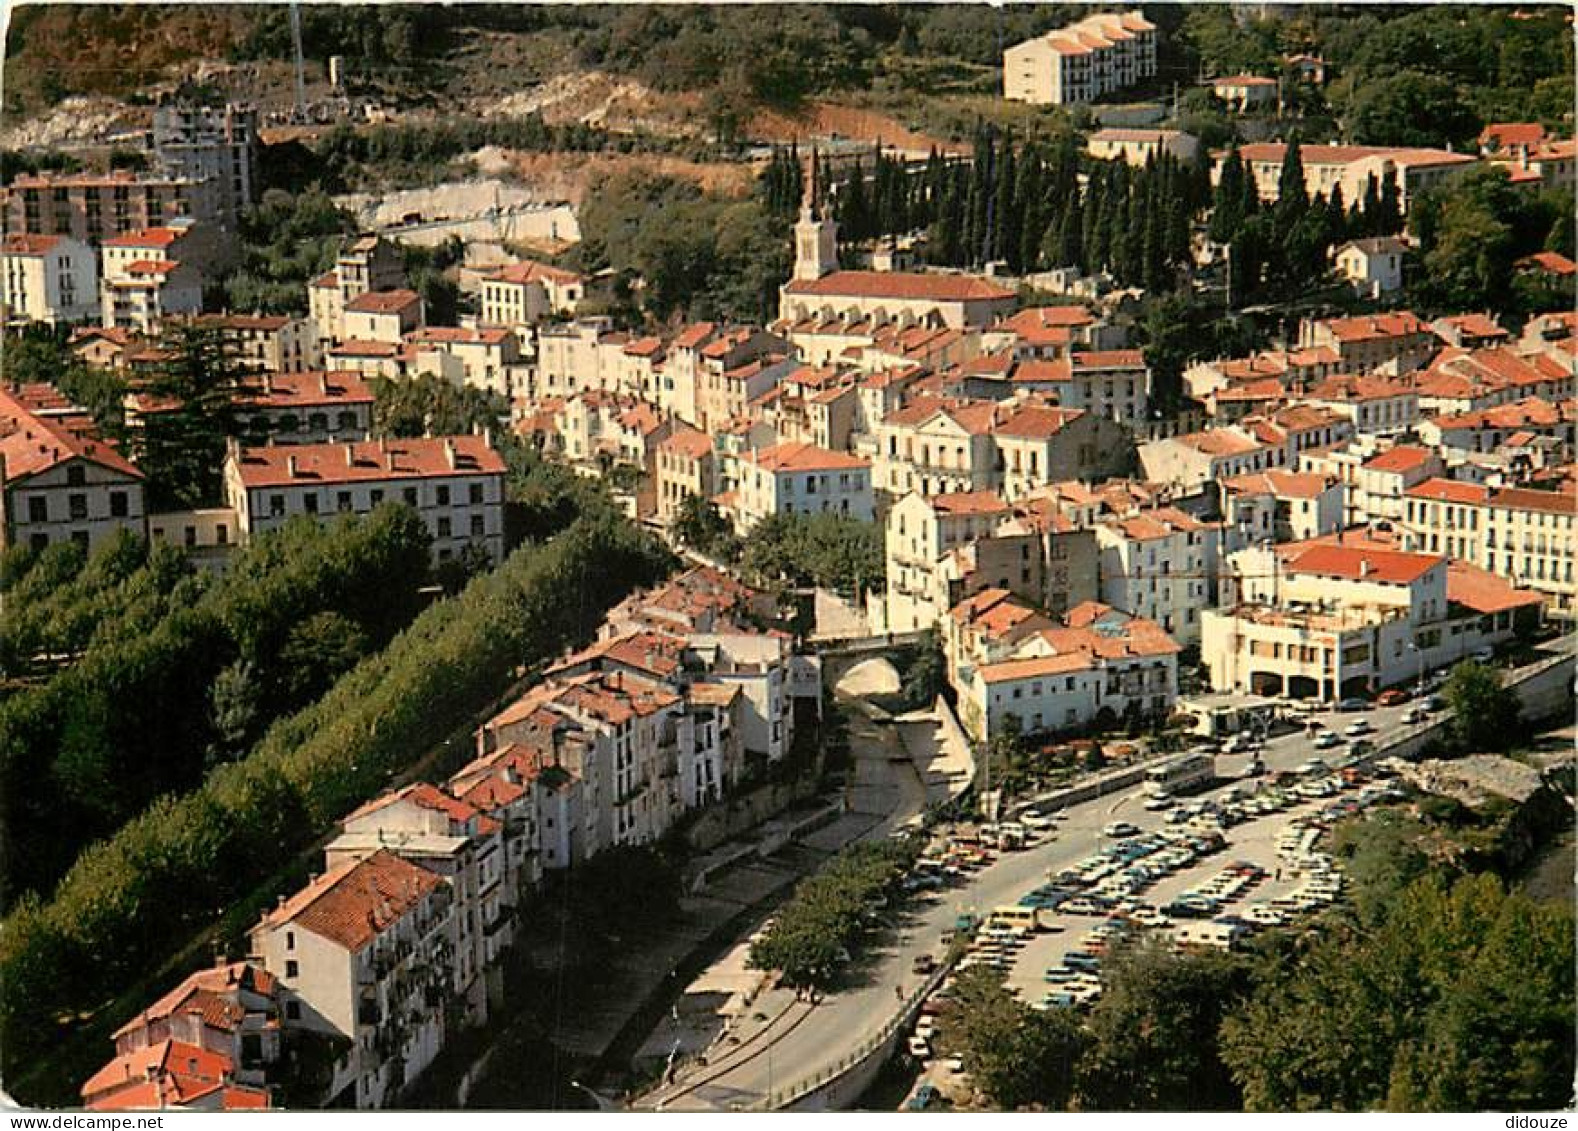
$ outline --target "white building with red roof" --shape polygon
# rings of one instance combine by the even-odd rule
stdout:
[[[373,799],[344,818],[341,832],[324,850],[328,869],[387,850],[444,878],[451,885],[455,914],[454,989],[464,1001],[470,1019],[479,1025],[487,1020],[490,989],[495,996],[502,988],[493,969],[494,985],[489,987],[484,977],[513,938],[504,884],[503,826],[497,819],[425,782],[415,783]]]
[[[395,344],[401,343],[406,335],[425,326],[425,303],[417,292],[403,287],[391,290],[367,291],[346,302],[342,314],[340,335],[342,339],[384,342]]]
[[[1215,97],[1226,103],[1229,108],[1238,113],[1248,113],[1275,108],[1280,98],[1280,83],[1278,79],[1252,75],[1239,74],[1212,78],[1206,82]]]
[[[308,284],[309,313],[320,350],[355,335],[347,332],[344,322],[346,307],[361,294],[377,291],[393,291],[405,288],[405,274],[402,253],[396,245],[378,235],[364,234],[349,238],[339,251],[334,268]]]
[[[1568,487],[1550,490],[1515,487],[1496,488],[1448,479],[1429,479],[1406,491],[1403,516],[1398,526],[1407,549],[1449,555],[1549,597],[1551,615],[1571,620],[1575,614],[1574,558],[1578,545],[1574,524],[1578,514],[1578,494]]]
[[[1398,444],[1367,457],[1353,469],[1353,485],[1349,491],[1346,524],[1395,522],[1403,517],[1404,496],[1409,489],[1428,479],[1445,474],[1445,464],[1439,452],[1430,447],[1413,444]]]
[[[1201,657],[1215,690],[1335,701],[1354,696],[1368,696],[1464,658],[1480,648],[1505,641],[1540,612],[1541,596],[1471,566],[1455,570],[1446,556],[1401,550],[1392,536],[1340,532],[1319,540],[1243,550],[1229,557],[1220,608],[1207,609],[1202,616]]]
[[[524,260],[483,275],[481,279],[481,318],[484,323],[528,329],[548,315],[572,316],[585,294],[585,280],[577,273],[530,260]]]
[[[1344,485],[1336,476],[1272,469],[1267,471],[1238,476],[1222,481],[1223,513],[1229,536],[1235,548],[1265,541],[1282,542],[1313,538],[1342,529],[1345,520]]]
[[[1214,600],[1222,533],[1218,525],[1206,523],[1175,506],[1156,506],[1109,517],[1095,524],[1102,602],[1124,612],[1149,619],[1183,644],[1198,640],[1200,610]]]
[[[98,258],[91,246],[64,235],[48,236],[14,232],[6,235],[0,245],[0,321],[9,326],[36,322],[48,325],[82,322],[95,318],[101,311],[98,282]]]
[[[208,259],[202,247],[212,238],[189,220],[176,220],[167,225],[126,233],[105,240],[101,245],[100,294],[101,323],[105,328],[120,328],[146,334],[157,332],[167,317],[194,314],[201,312],[203,277],[199,266]]]
[[[249,435],[267,434],[276,445],[365,440],[371,435],[374,395],[367,381],[357,373],[320,371],[273,373],[266,371],[246,383],[236,402],[237,417]]]
[[[245,962],[224,962],[194,973],[119,1028],[114,1035],[116,1056],[81,1086],[85,1106],[95,1111],[176,1108],[200,1110],[239,1110],[271,1107],[269,1071],[282,1057],[282,1033],[275,978],[259,966]]]
[[[414,350],[413,368],[416,373],[440,376],[452,382],[492,393],[509,403],[528,394],[530,387],[530,367],[523,359],[520,339],[514,328],[506,326],[477,324],[463,327],[424,327],[406,333],[403,341]]]
[[[870,522],[875,514],[871,462],[846,452],[830,450],[806,443],[786,443],[742,453],[727,460],[724,475],[732,485],[733,501],[728,510],[738,530],[744,534],[765,518],[776,515],[807,515],[830,514]]]
[[[1157,29],[1138,9],[1119,13],[1099,13],[1007,48],[1003,53],[1003,97],[1038,105],[1068,105],[1088,102],[1156,75]]]
[[[1026,734],[1050,734],[1092,726],[1165,718],[1176,702],[1179,643],[1153,621],[1092,601],[1075,606],[1057,623],[1001,590],[986,590],[959,605],[951,620],[967,614],[976,644],[962,648],[954,658],[953,681],[958,694],[960,722],[976,741],[987,741],[1013,724]]]
[[[1404,211],[1418,192],[1438,185],[1452,176],[1479,165],[1480,159],[1472,154],[1425,148],[1303,144],[1299,149],[1309,195],[1327,197],[1340,186],[1345,202],[1363,201],[1371,176],[1382,184],[1395,176],[1399,191],[1399,201]],[[1255,142],[1239,146],[1238,154],[1256,183],[1261,199],[1272,203],[1277,199],[1281,172],[1287,148],[1284,142]],[[1217,156],[1212,180],[1219,179],[1225,151]]]
[[[1185,494],[1193,493],[1216,481],[1281,466],[1286,462],[1286,442],[1260,438],[1238,424],[1144,442],[1138,445],[1138,456],[1144,478],[1150,482],[1168,485]]]
[[[232,444],[224,468],[225,504],[234,511],[242,540],[282,524],[298,514],[326,521],[340,514],[367,514],[385,502],[402,502],[414,509],[431,533],[433,559],[443,563],[468,552],[482,552],[494,564],[503,559],[503,524],[504,462],[485,436],[451,436],[245,448]]]
[[[1342,372],[1364,374],[1386,367],[1396,373],[1408,373],[1427,365],[1440,347],[1440,341],[1430,326],[1409,310],[1318,320],[1304,319],[1299,328],[1299,348],[1326,347],[1336,351]]]
[[[143,473],[121,453],[79,422],[56,419],[39,413],[7,389],[0,389],[0,520],[3,524],[2,548],[24,545],[37,549],[72,540],[90,549],[120,529],[142,537],[147,532]]]
[[[322,356],[311,321],[307,318],[282,315],[242,314],[201,315],[197,324],[221,330],[237,350],[241,363],[257,371],[282,374],[311,371],[322,368]]]
[[[331,868],[262,917],[249,936],[253,958],[278,980],[285,1027],[318,1033],[335,1041],[338,1049],[323,1106],[364,1110],[394,1106],[408,1083],[418,1078],[443,1047],[446,1037],[446,1004],[458,995],[455,894],[451,882],[385,848]]]

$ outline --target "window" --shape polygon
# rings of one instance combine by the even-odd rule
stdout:
[[[286,950],[295,950],[295,937],[293,931],[286,931]]]
[[[436,489],[436,501],[438,506],[446,506],[450,504],[450,487],[447,485],[439,485]]]
[[[300,1003],[294,1000],[286,1001],[286,1016],[288,1020],[300,1020]]]
[[[227,524],[216,524],[216,544],[222,546],[227,545],[229,540],[228,537],[228,528]]]
[[[403,497],[406,504],[414,507],[418,507],[418,490],[414,487],[408,487],[403,489]]]
[[[270,514],[273,517],[282,517],[285,513],[285,500],[283,494],[275,494],[270,496],[269,502]]]
[[[88,518],[88,506],[86,494],[71,494],[68,499],[69,517],[74,520],[82,520]]]
[[[381,504],[384,498],[384,492],[380,489],[373,489],[370,493],[370,504],[374,509]]]
[[[67,468],[67,482],[69,486],[82,486],[85,482],[85,468],[80,464],[73,464]]]
[[[470,523],[470,532],[473,537],[483,537],[485,533],[484,524],[484,519],[482,515],[478,514],[471,516]]]
[[[197,546],[197,530],[195,526],[188,525],[184,527],[184,543],[188,548]]]
[[[50,539],[47,533],[41,532],[33,532],[30,537],[30,542],[31,548],[35,551],[40,551],[48,547]]]
[[[28,501],[28,517],[30,522],[48,522],[48,501],[46,497],[41,495],[32,495]]]
[[[337,510],[341,512],[348,512],[352,510],[352,493],[349,491],[339,491],[337,494]]]
[[[110,512],[113,517],[126,517],[128,513],[128,500],[125,492],[115,491],[110,493]]]
[[[451,537],[452,531],[452,524],[449,516],[441,516],[438,520],[437,525],[438,537],[443,538]]]
[[[318,496],[314,493],[308,493],[303,496],[303,504],[305,512],[309,514],[314,514],[318,513]]]

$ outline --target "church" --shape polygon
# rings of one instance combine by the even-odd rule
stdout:
[[[816,195],[814,181],[802,204],[799,219],[794,228],[795,260],[792,278],[780,290],[779,318],[793,324],[807,320],[868,324],[871,329],[890,324],[958,329],[983,328],[1013,312],[1017,305],[1017,293],[985,278],[962,274],[839,270],[837,258],[837,224],[829,217],[820,216],[813,202]]]

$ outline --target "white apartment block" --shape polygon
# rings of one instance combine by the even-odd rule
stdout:
[[[101,324],[107,328],[120,328],[148,335],[157,332],[168,317],[197,314],[202,308],[202,276],[193,260],[185,258],[190,250],[201,260],[202,237],[190,222],[176,221],[169,225],[112,237],[101,244],[100,295]]]
[[[374,291],[393,291],[403,288],[405,279],[402,255],[395,245],[376,235],[361,235],[350,240],[338,254],[335,268],[314,280],[308,286],[309,310],[320,351],[351,336],[345,331],[344,316],[347,306],[360,295]]]
[[[0,389],[0,536],[0,548],[25,545],[38,549],[71,540],[91,549],[119,529],[143,536],[146,517],[143,474],[114,448],[99,439],[34,412],[8,389]]]
[[[1004,98],[1042,105],[1063,105],[1091,102],[1156,75],[1157,29],[1137,9],[1128,12],[1095,14],[1076,23],[1008,48],[1003,55]]]
[[[487,324],[527,330],[544,318],[553,315],[572,316],[585,293],[584,279],[579,274],[532,261],[521,261],[501,268],[481,278],[481,321]]]
[[[522,360],[519,338],[511,327],[478,324],[473,327],[426,327],[406,333],[405,342],[414,349],[413,367],[416,373],[432,373],[457,383],[492,393],[509,402],[527,393],[527,372]]]
[[[1578,614],[1574,576],[1575,518],[1578,514],[1578,494],[1571,489],[1547,491],[1524,488],[1496,488],[1444,479],[1431,479],[1406,490],[1400,528],[1406,550],[1446,555],[1471,564],[1548,597],[1550,614],[1568,620]]]
[[[284,1028],[309,1030],[350,1042],[333,1064],[327,1106],[365,1110],[394,1106],[407,1083],[417,1078],[439,1053],[445,1041],[445,1002],[454,996],[455,918],[453,887],[440,876],[385,850],[335,866],[264,916],[251,932],[251,953],[280,983]]]
[[[1222,482],[1225,535],[1234,549],[1269,541],[1283,542],[1316,538],[1342,529],[1345,520],[1344,485],[1337,476],[1274,470],[1235,477]]]
[[[995,492],[981,491],[925,496],[913,491],[898,501],[888,512],[885,533],[885,551],[887,566],[886,631],[907,632],[932,627],[948,609],[938,609],[935,594],[940,562],[949,551],[992,535],[999,524],[1013,512]]]
[[[733,517],[737,529],[743,534],[764,518],[776,515],[812,515],[828,513],[870,522],[875,512],[870,462],[845,452],[832,451],[807,444],[779,444],[768,448],[745,452],[726,461],[726,474],[734,484],[726,508]]]
[[[1199,640],[1200,610],[1213,602],[1220,545],[1219,529],[1173,507],[1157,507],[1099,521],[1094,527],[1100,552],[1101,601],[1108,606],[1154,622],[1180,643],[1191,644]]]
[[[294,515],[310,515],[322,521],[339,514],[367,514],[385,501],[402,502],[416,510],[431,534],[434,560],[447,562],[473,546],[495,563],[503,559],[503,460],[484,436],[439,437],[315,444],[242,449],[234,444],[227,454],[224,476],[226,505],[235,511],[242,539],[281,525]]]
[[[1353,146],[1349,145],[1300,145],[1300,153],[1308,195],[1326,197],[1338,186],[1348,203],[1364,200],[1371,176],[1381,185],[1394,176],[1398,185],[1400,206],[1406,211],[1410,201],[1422,190],[1429,189],[1480,163],[1480,159],[1472,154],[1426,148]],[[1278,197],[1280,176],[1287,148],[1283,142],[1257,142],[1239,146],[1239,155],[1256,184],[1261,200],[1273,203]],[[1222,162],[1220,158],[1214,167],[1213,179],[1219,178]]]
[[[220,329],[236,348],[242,364],[256,371],[279,374],[314,371],[322,368],[323,358],[310,319],[284,316],[228,314],[200,317],[198,323]]]
[[[0,318],[5,324],[40,323],[51,325],[88,321],[100,313],[97,255],[91,247],[68,236],[48,236],[13,233],[6,236],[0,247]]]
[[[1225,576],[1222,607],[1204,611],[1200,654],[1216,690],[1331,701],[1374,693],[1462,659],[1480,647],[1505,641],[1530,617],[1537,617],[1541,599],[1475,567],[1452,563],[1444,556],[1399,551],[1390,545],[1354,538],[1239,551]]]

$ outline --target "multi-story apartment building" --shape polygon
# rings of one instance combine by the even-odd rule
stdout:
[[[197,324],[220,330],[233,344],[241,364],[253,370],[281,374],[315,371],[322,368],[323,357],[309,319],[280,315],[221,314],[200,316]]]
[[[349,342],[380,342],[392,344],[402,343],[407,335],[425,326],[425,303],[420,295],[410,289],[366,291],[345,302],[341,319],[342,340]]]
[[[1516,349],[1496,348],[1469,350],[1454,348],[1442,349],[1424,373],[1417,375],[1416,386],[1421,412],[1427,415],[1468,413],[1531,397],[1560,401],[1574,396],[1576,364],[1573,353],[1538,345]]]
[[[1444,473],[1445,465],[1437,452],[1423,446],[1399,444],[1363,460],[1355,469],[1353,485],[1346,494],[1352,497],[1345,507],[1348,526],[1381,522],[1397,523],[1404,516],[1404,496],[1410,488]]]
[[[979,345],[984,352],[994,353],[1007,348],[1016,360],[1060,360],[1078,349],[1104,350],[1113,347],[1122,332],[1099,321],[1087,306],[1072,304],[1057,306],[1032,307],[1018,311],[982,332]]]
[[[1569,398],[1555,403],[1535,396],[1470,412],[1437,416],[1421,422],[1417,430],[1421,440],[1442,453],[1450,460],[1465,453],[1493,452],[1515,436],[1546,436],[1557,440],[1564,451],[1570,454],[1575,438],[1575,426],[1578,422],[1578,401]]]
[[[1344,485],[1337,476],[1274,470],[1233,477],[1222,482],[1224,534],[1234,549],[1266,541],[1281,542],[1316,538],[1341,529],[1345,523]]]
[[[126,530],[139,536],[145,533],[144,475],[121,454],[90,431],[42,416],[8,389],[0,389],[0,525],[3,529],[3,549],[23,544],[38,549],[60,542],[75,541],[90,549],[118,530]]]
[[[961,366],[966,394],[998,399],[1018,392],[1045,395],[1062,408],[1076,409],[1138,429],[1148,420],[1152,376],[1140,350],[1075,351],[1057,359],[1016,359],[1007,364],[989,365],[1000,358],[990,354]]]
[[[385,501],[405,503],[415,509],[431,533],[434,559],[445,562],[469,550],[482,552],[495,564],[503,558],[503,483],[506,465],[485,436],[471,435],[253,448],[229,447],[224,470],[225,502],[234,512],[242,538],[278,526],[299,513],[328,519],[337,514],[368,513]]]
[[[1238,551],[1225,573],[1222,607],[1203,611],[1200,654],[1216,690],[1332,700],[1369,694],[1458,661],[1479,648],[1504,641],[1539,612],[1541,598],[1484,571],[1434,554],[1402,552],[1392,544],[1349,536],[1341,543],[1334,539]]]
[[[324,1107],[372,1109],[391,1106],[442,1050],[448,1029],[449,1004],[457,998],[454,889],[443,877],[386,849],[334,866],[261,918],[251,933],[251,953],[279,982],[284,1028],[316,1032],[345,1043],[332,1065]]]
[[[694,390],[695,417],[689,421],[708,432],[715,432],[731,422],[747,415],[748,406],[801,366],[787,340],[774,333],[747,327],[719,331],[696,351],[700,359]],[[675,375],[676,383],[683,381],[684,363]]]
[[[576,273],[529,260],[508,265],[483,276],[481,280],[481,319],[484,323],[528,330],[549,315],[572,316],[585,293],[584,279]]]
[[[371,431],[374,396],[366,381],[356,374],[319,372],[264,373],[247,385],[236,401],[236,414],[245,434],[254,437],[265,436],[275,444],[307,444],[368,439]],[[136,410],[128,404],[129,425]]]
[[[40,236],[17,232],[6,236],[0,249],[0,321],[12,325],[34,322],[50,325],[88,321],[100,314],[97,256],[89,246],[68,236]]]
[[[1010,617],[994,618],[996,607],[985,612],[985,620],[1002,619],[1004,627],[993,626],[973,637],[966,650],[954,658],[954,684],[959,696],[960,722],[971,736],[982,743],[1012,726],[1031,734],[1065,731],[1089,726],[1110,727],[1124,721],[1164,718],[1176,701],[1178,643],[1152,621],[1126,614],[1097,602],[1086,602],[1069,611],[1061,625],[1048,623],[1026,632]],[[1003,606],[1012,600],[1002,591],[987,590],[970,599],[977,608],[1001,593]]]
[[[346,307],[359,296],[369,292],[402,290],[406,281],[402,254],[395,245],[377,235],[365,234],[350,238],[337,255],[335,268],[314,280],[308,286],[309,311],[321,351],[351,336],[346,330],[344,319]]]
[[[1175,507],[1156,507],[1102,520],[1094,526],[1100,553],[1101,602],[1111,607],[1153,621],[1180,643],[1191,644],[1199,640],[1200,610],[1214,599],[1221,530]]]
[[[1574,584],[1575,519],[1578,515],[1578,493],[1570,488],[1550,491],[1525,488],[1496,488],[1444,479],[1430,479],[1406,491],[1400,528],[1403,545],[1409,551],[1450,556],[1501,576],[1548,598],[1550,614],[1568,620],[1578,614]]]
[[[1368,373],[1387,366],[1399,373],[1408,373],[1427,366],[1442,344],[1430,325],[1408,310],[1349,317],[1302,321],[1299,330],[1300,348],[1326,347],[1336,351],[1341,369],[1349,373]]]
[[[1183,164],[1193,163],[1199,151],[1199,140],[1194,135],[1171,129],[1118,127],[1108,127],[1094,131],[1087,140],[1086,149],[1090,156],[1097,160],[1121,160],[1132,167],[1141,168],[1169,154]]]
[[[156,333],[169,316],[189,315],[201,312],[203,278],[198,261],[206,234],[184,220],[167,225],[124,234],[103,240],[100,285],[102,326],[146,334]]]
[[[877,428],[876,486],[894,496],[916,491],[927,494],[998,490],[1010,501],[1045,483],[1061,479],[1094,478],[1123,471],[1132,459],[1132,442],[1122,426],[1092,413],[1050,405],[1042,398],[1025,395],[1003,402],[916,397],[882,421]]]
[[[1063,105],[1087,103],[1155,76],[1158,30],[1137,9],[1125,13],[1100,13],[1006,49],[1003,54],[1004,98],[1042,105]]]
[[[781,444],[744,453],[725,462],[725,473],[732,484],[724,508],[742,534],[764,518],[776,515],[828,513],[870,522],[875,512],[870,462],[859,457],[806,444]]]
[[[477,1025],[486,1021],[490,997],[497,1000],[502,990],[496,960],[512,939],[503,890],[504,866],[502,823],[428,783],[414,783],[366,803],[343,820],[341,833],[325,849],[325,864],[331,870],[345,862],[364,859],[385,850],[440,876],[448,883],[453,901],[454,937],[454,989],[464,1003],[468,1018]],[[490,988],[483,975],[491,970],[495,982]]]
[[[777,385],[752,404],[751,409],[772,428],[779,441],[785,443],[806,443],[833,450],[848,450],[857,421],[859,397],[857,391],[858,371],[803,366],[786,375]]]
[[[656,515],[659,522],[667,525],[674,520],[686,498],[693,496],[710,500],[719,490],[719,458],[710,435],[685,425],[677,425],[667,437],[658,443],[655,455],[656,487]]]
[[[234,221],[254,199],[256,180],[253,172],[257,153],[257,110],[249,105],[230,103],[222,107],[171,103],[154,109],[152,124],[153,156],[166,175],[212,184],[218,210],[227,220]]]
[[[523,365],[518,335],[508,327],[479,325],[472,327],[426,327],[406,333],[405,342],[415,348],[414,369],[420,373],[432,373],[455,382],[496,394],[507,402],[526,392],[526,371]]]
[[[95,244],[110,235],[161,226],[183,216],[199,221],[219,221],[222,217],[216,186],[212,182],[184,177],[143,176],[125,170],[102,174],[53,174],[20,176],[2,191],[6,232],[68,236],[82,243]]]
[[[1481,163],[1473,154],[1424,148],[1352,146],[1348,145],[1300,145],[1300,155],[1309,196],[1327,197],[1340,186],[1344,201],[1363,201],[1372,176],[1380,185],[1395,177],[1401,206],[1405,211],[1417,194]],[[1257,142],[1239,146],[1239,155],[1254,180],[1262,200],[1270,202],[1278,198],[1280,174],[1286,155],[1285,142]],[[1212,176],[1219,179],[1224,152],[1217,161]]]
[[[1410,430],[1419,419],[1419,401],[1417,389],[1408,381],[1375,377],[1337,376],[1322,382],[1299,396],[1298,401],[1340,414],[1352,422],[1354,431],[1361,434],[1396,435]]]
[[[260,967],[247,962],[221,963],[188,976],[176,988],[149,1005],[114,1033],[115,1055],[80,1087],[85,1107],[92,1111],[158,1110],[172,1107],[190,1110],[255,1110],[271,1108],[269,1072],[281,1057],[282,1045],[276,979]]]
[[[1146,480],[1165,485],[1190,494],[1223,479],[1282,466],[1286,463],[1286,446],[1263,440],[1241,425],[1231,425],[1142,443],[1138,447],[1138,458]]]
[[[1001,522],[1012,514],[1010,506],[992,490],[925,496],[915,491],[905,495],[888,511],[885,533],[886,579],[886,631],[907,632],[934,626],[952,604],[940,608],[936,595],[940,561],[952,550],[991,536]]]

